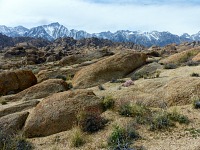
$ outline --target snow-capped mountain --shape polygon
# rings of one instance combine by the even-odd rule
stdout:
[[[172,43],[176,43],[178,44],[182,42],[189,41],[189,42],[194,41],[200,41],[200,31],[196,34],[192,35],[185,33],[184,34],[180,36],[173,34],[169,32],[162,32],[154,31],[150,32],[132,31],[124,30],[120,30],[114,33],[110,32],[111,31],[106,32],[96,33],[91,34],[81,30],[76,30],[74,29],[70,30],[64,26],[59,24],[57,21],[56,23],[52,23],[48,25],[39,26],[34,28],[28,29],[22,26],[18,26],[13,28],[4,26],[4,25],[0,26],[0,33],[12,37],[18,37],[22,36],[26,37],[43,38],[51,41],[61,37],[73,37],[74,39],[78,39],[94,37],[100,38],[107,39],[117,42],[134,42],[134,43],[143,45],[148,47],[153,45],[157,45],[162,46]]]
[[[8,27],[4,25],[0,25],[0,33],[1,33],[8,36],[13,37],[25,36],[24,35],[25,33],[29,31],[30,30],[22,26],[18,26],[13,28],[12,27]]]

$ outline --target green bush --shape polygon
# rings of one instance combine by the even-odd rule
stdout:
[[[168,129],[168,128],[173,126],[175,125],[174,122],[179,122],[181,124],[189,124],[190,121],[187,116],[185,116],[177,112],[175,108],[171,113],[165,112],[167,111],[158,112],[153,115],[151,120],[150,123],[150,130],[154,131],[155,130],[159,130]]]
[[[113,109],[114,107],[115,102],[113,98],[111,96],[108,96],[104,97],[102,102],[103,108],[104,110]]]
[[[150,129],[151,131],[158,130],[168,129],[169,127],[174,126],[174,124],[169,117],[168,113],[164,112],[160,113],[155,115],[150,124]]]
[[[111,134],[108,138],[108,144],[109,148],[117,150],[118,149],[128,149],[133,140],[136,140],[140,138],[140,136],[134,129],[129,127],[125,128],[122,128],[118,126],[115,126]]]
[[[151,117],[151,113],[150,109],[149,109],[145,106],[141,104],[135,104],[131,105],[131,104],[127,102],[127,103],[122,104],[119,108],[119,114],[123,116],[130,117],[134,117],[137,123],[142,124],[144,124],[148,122],[150,117]]]
[[[151,110],[149,109],[145,106],[141,104],[135,104],[133,105],[132,106],[132,115],[135,119],[136,123],[140,124],[144,124],[148,123],[151,117]]]
[[[76,129],[73,133],[71,137],[71,146],[74,147],[79,147],[85,144],[85,140],[83,139],[85,139],[83,134],[80,129]]]
[[[190,66],[198,66],[199,64],[199,62],[191,61],[191,60],[187,62],[186,61],[185,65]]]
[[[178,122],[181,124],[189,124],[190,121],[189,121],[188,117],[183,115],[179,113],[175,110],[173,112],[168,114],[170,119],[173,121]]]
[[[133,112],[132,111],[132,107],[130,103],[128,102],[126,103],[125,103],[121,105],[120,104],[119,110],[118,110],[120,115],[128,117],[132,116]]]
[[[1,101],[0,99],[0,103],[3,105],[6,105],[7,103],[7,101],[2,99]]]
[[[106,123],[107,123],[107,119],[106,121],[103,117],[101,117],[99,113],[93,112],[81,112],[78,116],[78,124],[82,131],[92,133],[98,131],[103,128],[104,128]]]
[[[138,80],[140,78],[147,78],[149,76],[149,72],[143,71],[142,72],[138,72],[134,73],[131,77],[131,80],[135,81],[133,80]]]
[[[59,79],[61,79],[65,81],[66,81],[67,77],[66,79],[66,76],[60,75],[58,75],[54,78]]]

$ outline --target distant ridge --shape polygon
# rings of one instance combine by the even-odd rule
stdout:
[[[0,33],[10,37],[25,37],[42,38],[51,41],[61,37],[72,37],[75,39],[79,39],[95,37],[100,38],[111,40],[115,42],[131,42],[149,47],[153,45],[164,46],[171,43],[175,43],[180,44],[181,42],[185,42],[200,41],[200,31],[196,34],[190,35],[186,33],[180,36],[173,34],[169,32],[160,32],[156,31],[148,32],[134,31],[124,30],[120,30],[114,33],[110,32],[111,31],[106,32],[96,33],[91,34],[86,32],[87,31],[71,29],[72,30],[70,30],[57,22],[48,25],[44,25],[28,29],[22,26],[12,27],[8,27],[4,25],[0,25]]]

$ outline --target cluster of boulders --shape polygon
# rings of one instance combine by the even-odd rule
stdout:
[[[1,84],[0,91],[4,96],[0,98],[9,103],[0,107],[0,127],[5,133],[15,132],[18,130],[23,130],[26,137],[32,137],[45,136],[71,129],[77,120],[76,116],[79,111],[87,111],[102,112],[102,108],[101,99],[94,94],[92,90],[84,89],[79,88],[91,87],[109,81],[112,77],[119,78],[124,77],[128,74],[144,64],[146,61],[146,55],[142,53],[138,53],[133,51],[125,51],[108,57],[91,65],[86,66],[76,73],[72,83],[75,89],[71,90],[68,83],[61,79],[48,79],[42,82],[38,83],[36,77],[31,71],[23,70],[4,72],[0,74],[0,82]],[[15,90],[16,94],[8,93]],[[82,79],[79,81],[79,74]],[[11,94],[13,95],[6,95]]]
[[[77,121],[77,116],[78,111],[87,111],[102,112],[102,100],[93,92],[93,87],[101,85],[114,79],[120,79],[128,76],[131,77],[135,74],[154,73],[159,69],[163,69],[163,66],[155,62],[146,65],[147,56],[145,53],[141,53],[131,50],[125,50],[112,55],[106,51],[98,53],[95,58],[103,57],[103,58],[88,64],[83,61],[79,55],[76,57],[66,57],[62,62],[63,65],[69,65],[79,63],[76,61],[84,62],[85,66],[74,71],[74,76],[72,80],[73,90],[70,84],[62,79],[54,79],[55,76],[59,75],[57,70],[53,71],[47,70],[40,71],[36,76],[30,71],[25,70],[21,70],[4,72],[0,74],[0,94],[3,95],[0,99],[8,102],[7,106],[2,105],[0,108],[0,129],[7,133],[16,132],[15,130],[23,130],[26,137],[32,137],[45,136],[71,129]],[[195,92],[195,87],[199,87],[199,80],[191,77],[189,78],[168,78],[164,79],[158,78],[154,80],[142,80],[135,84],[134,81],[128,80],[131,84],[124,86],[126,93],[127,99],[129,95],[133,99],[142,100],[152,106],[160,106],[160,99],[164,98],[165,100],[170,106],[190,103],[191,94]],[[38,53],[37,50],[25,50],[25,52],[34,55],[42,56],[43,54]],[[24,50],[17,49],[18,54],[22,56],[24,52]],[[197,54],[200,50],[194,49],[189,52]],[[66,69],[62,74],[73,73],[70,69],[67,73]],[[115,91],[116,96],[120,99],[119,91]],[[184,83],[188,83],[187,86],[183,86]]]

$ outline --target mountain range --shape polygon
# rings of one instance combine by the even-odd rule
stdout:
[[[12,27],[8,27],[4,25],[0,25],[0,33],[10,37],[25,37],[42,38],[47,40],[52,41],[61,37],[73,37],[73,38],[78,40],[79,39],[95,37],[98,38],[107,39],[116,42],[131,42],[149,47],[153,45],[164,46],[171,43],[175,43],[180,44],[181,42],[185,42],[200,41],[200,31],[196,34],[190,35],[186,33],[180,36],[173,34],[169,32],[160,32],[156,31],[148,32],[134,31],[124,30],[120,30],[113,33],[109,31],[105,32],[97,33],[93,33],[91,34],[85,31],[72,29],[70,30],[57,22],[48,25],[44,25],[36,27],[29,29],[22,26]]]

